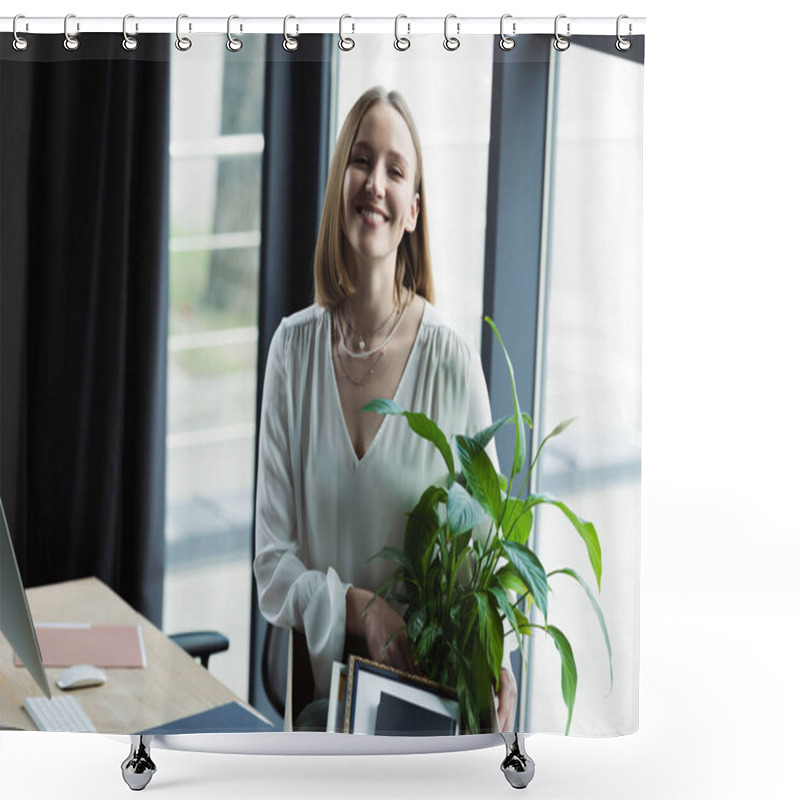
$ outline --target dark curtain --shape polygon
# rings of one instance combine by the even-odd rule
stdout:
[[[261,397],[266,359],[270,341],[282,318],[313,303],[313,259],[328,169],[332,37],[327,35],[304,35],[296,52],[286,52],[282,47],[283,36],[269,36],[267,40],[264,117],[265,148],[263,162],[262,206],[262,241],[259,286],[259,319],[257,424],[260,419]],[[261,710],[270,711],[262,685],[260,665],[266,624],[259,612],[254,586],[251,631],[250,702]]]
[[[96,575],[157,625],[161,622],[164,549],[168,166],[169,35],[141,37],[138,51],[124,52],[117,33],[82,36],[80,50],[67,53],[61,36],[29,36],[30,46],[23,54],[13,50],[8,34],[0,39],[0,152],[1,300],[0,355],[2,459],[0,485],[24,582],[31,586]]]

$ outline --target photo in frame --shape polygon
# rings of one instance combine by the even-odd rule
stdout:
[[[460,718],[457,695],[451,690],[418,676],[403,672],[357,656],[351,656],[348,665],[344,715],[344,732],[358,734],[425,736],[458,735],[460,726]]]

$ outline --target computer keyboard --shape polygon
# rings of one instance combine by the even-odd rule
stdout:
[[[61,732],[96,732],[97,730],[74,697],[62,695],[49,699],[43,696],[25,698],[23,702],[24,708],[40,731]]]

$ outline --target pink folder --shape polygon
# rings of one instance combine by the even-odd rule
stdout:
[[[64,667],[79,664],[87,664],[99,667],[141,668],[147,665],[140,626],[136,625],[34,625],[42,654],[44,667]],[[15,665],[21,667],[22,663],[15,654]]]

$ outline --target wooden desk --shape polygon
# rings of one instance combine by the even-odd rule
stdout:
[[[61,622],[104,624],[141,624],[148,667],[141,669],[103,668],[108,680],[104,686],[73,690],[68,693],[76,698],[100,733],[130,734],[240,699],[204,668],[98,579],[89,578],[29,589],[27,595],[34,623]],[[23,698],[30,696],[41,696],[41,691],[24,667],[14,667],[12,647],[0,634],[0,720],[4,726],[30,730],[37,730],[22,706]],[[56,687],[55,681],[63,667],[46,668],[48,680],[54,697],[66,693]]]

